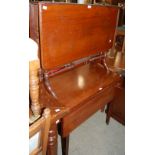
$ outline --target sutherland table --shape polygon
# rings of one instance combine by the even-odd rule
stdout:
[[[40,86],[40,102],[42,105],[51,109],[55,108],[59,109],[67,109],[68,113],[61,118],[59,125],[59,132],[61,136],[62,144],[62,151],[63,155],[67,155],[69,146],[69,136],[72,131],[96,112],[104,107],[108,103],[112,101],[114,97],[114,88],[119,78],[116,73],[109,72],[106,66],[105,61],[106,52],[114,46],[114,37],[116,33],[116,28],[118,20],[118,16],[119,8],[112,6],[90,5],[60,3],[44,2],[30,3],[30,37],[38,43],[39,47],[39,55],[41,64],[40,77],[41,81]]]

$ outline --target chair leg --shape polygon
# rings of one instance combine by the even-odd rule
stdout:
[[[62,155],[68,155],[69,147],[69,135],[66,137],[62,137],[61,135],[61,139],[62,151]]]

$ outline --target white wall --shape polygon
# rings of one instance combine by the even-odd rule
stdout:
[[[29,0],[18,0],[14,1],[1,1],[0,18],[0,106],[0,127],[1,125],[0,134],[0,139],[1,147],[0,154],[11,155],[28,155],[29,149],[29,135],[28,128],[29,130],[28,121],[29,115],[28,111],[29,95],[29,84],[28,77],[29,79],[28,68],[28,62],[27,60],[25,43],[28,37],[29,29],[28,25],[29,23]]]

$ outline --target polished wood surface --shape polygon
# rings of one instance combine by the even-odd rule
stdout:
[[[30,38],[31,38],[38,43],[39,46],[39,25],[38,10],[38,3],[34,3],[33,1],[33,5],[31,2],[29,5],[29,34]]]
[[[73,130],[85,121],[91,116],[105,105],[111,101],[113,99],[114,95],[114,88],[112,87],[109,88],[105,88],[100,94],[94,94],[94,97],[82,103],[84,104],[80,106],[80,107],[76,109],[69,114],[64,117],[63,120],[63,124],[62,129],[63,127],[63,133],[62,131],[63,137],[64,137],[68,136]]]
[[[69,71],[55,76],[50,78],[50,81],[55,92],[58,98],[59,102],[70,108],[70,110],[78,105],[89,98],[90,98],[97,94],[98,93],[102,92],[105,87],[108,86],[113,83],[113,78],[112,74],[107,74],[107,73],[106,69],[103,68],[98,65],[99,64],[93,63],[95,64],[91,63],[90,64],[84,65],[73,69]]]
[[[46,89],[43,82],[40,83],[40,103],[43,104],[44,100],[46,101],[46,105],[48,106],[52,105],[52,107],[61,107],[68,106],[70,110],[76,106],[79,103],[89,98],[93,97],[93,95],[99,93],[103,91],[103,88],[107,88],[106,87],[115,82],[114,81],[115,76],[111,73],[107,73],[106,69],[101,64],[97,64],[92,62],[92,63],[78,67],[50,78],[49,79],[54,91],[58,97],[58,100],[57,100],[50,96],[46,90]]]
[[[41,56],[42,68],[45,70],[49,70],[55,67],[60,66],[73,61],[90,55],[99,52],[104,52],[112,47],[114,37],[115,29],[117,22],[118,8],[116,7],[93,5],[87,6],[89,5],[69,4],[63,4],[57,3],[57,4],[42,2],[44,3],[39,3],[39,11],[40,43]]]
[[[105,0],[106,4],[115,5],[119,6],[120,8],[119,18],[118,25],[119,26],[125,25],[125,0]]]
[[[106,69],[104,68],[99,64],[93,63],[88,64],[83,66],[80,66],[71,70],[52,77],[49,79],[52,85],[53,89],[58,97],[58,99],[57,100],[52,97],[47,93],[46,88],[45,88],[43,83],[41,84],[40,88],[40,103],[46,102],[46,106],[47,106],[51,108],[56,107],[62,107],[68,109],[69,113],[63,117],[62,122],[62,131],[63,137],[68,136],[70,132],[86,120],[90,116],[95,112],[100,109],[106,104],[112,100],[114,95],[114,87],[116,83],[116,82],[119,78],[120,77],[116,75],[111,73],[108,73]]]

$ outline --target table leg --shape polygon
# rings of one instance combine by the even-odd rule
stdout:
[[[109,106],[110,108],[110,103],[108,103],[107,106],[106,111],[105,109],[106,115],[106,123],[108,126],[110,119],[110,110]]]
[[[56,123],[52,123],[51,126],[51,128],[49,132],[49,139],[48,144],[47,155],[57,155],[57,137],[58,135],[57,131],[57,127]]]
[[[61,139],[62,151],[62,155],[68,155],[69,147],[69,135],[66,137],[62,137],[61,135]]]

